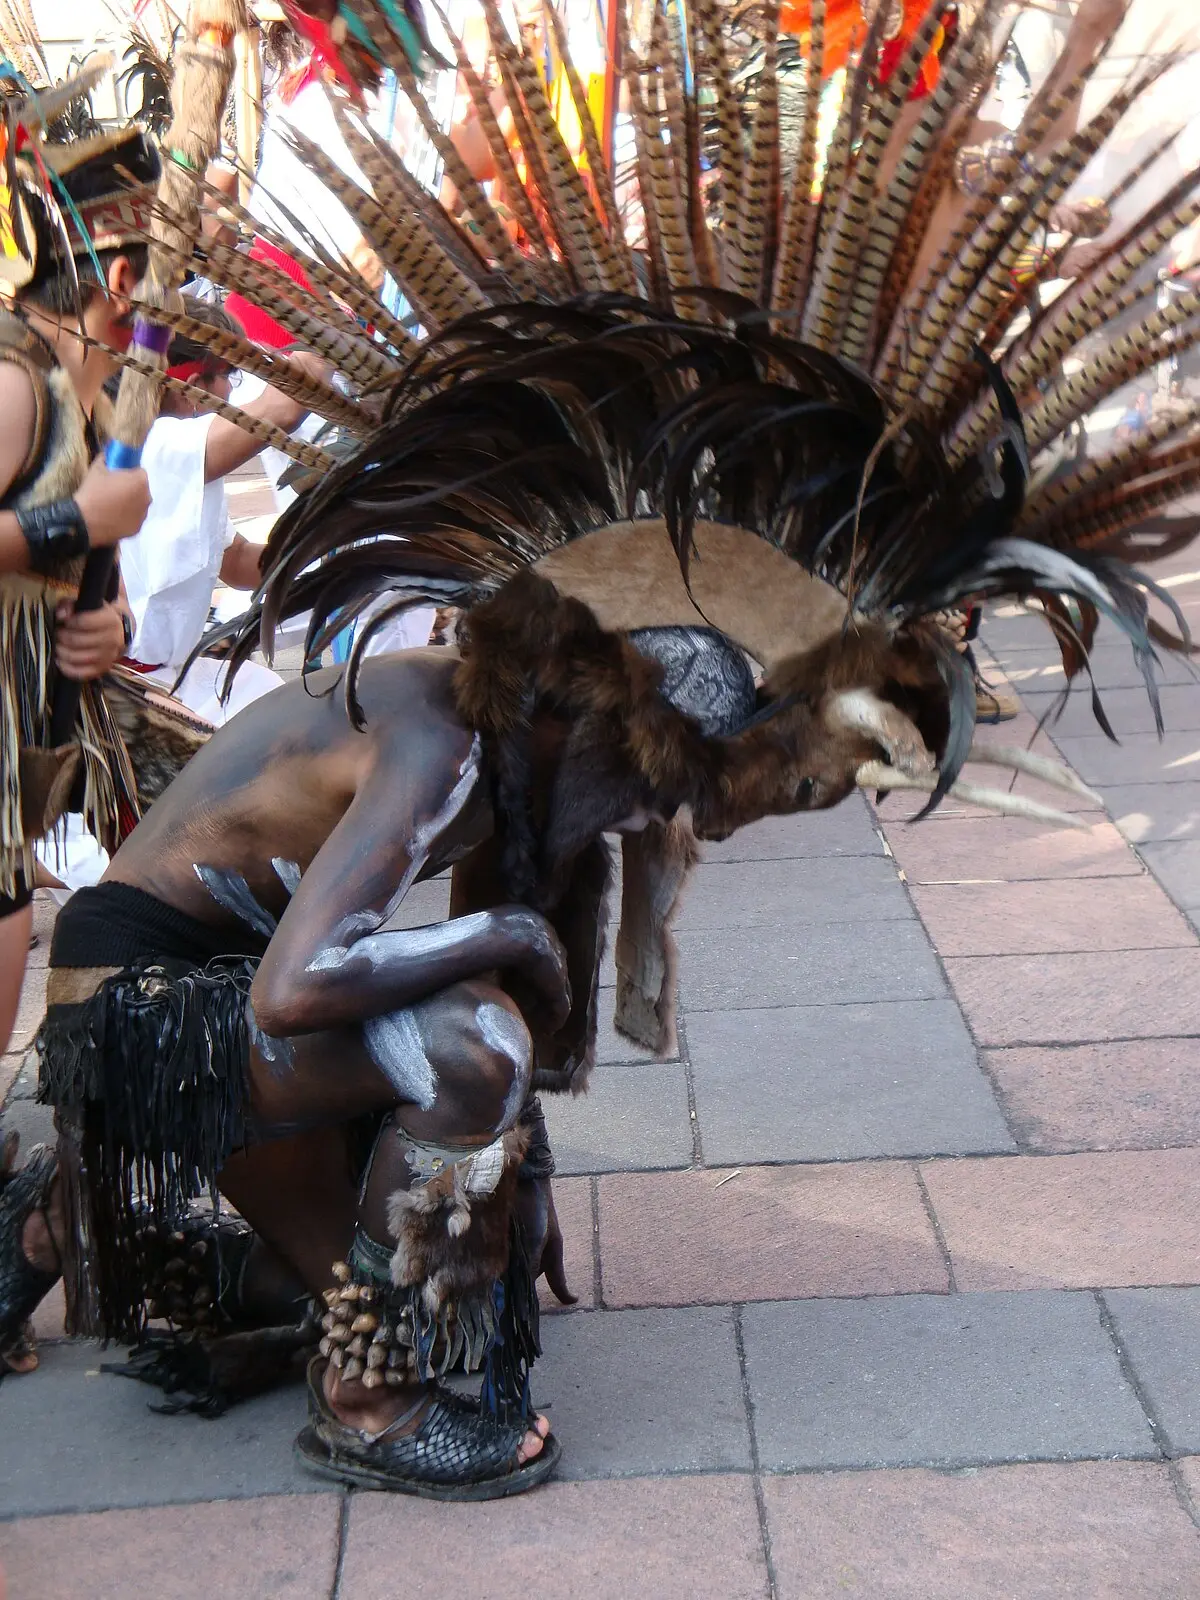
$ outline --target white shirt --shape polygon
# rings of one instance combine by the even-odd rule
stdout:
[[[325,84],[314,80],[304,86],[288,105],[278,99],[268,110],[264,126],[261,156],[248,206],[250,214],[286,239],[301,258],[310,253],[303,236],[287,213],[337,257],[348,253],[355,247],[361,236],[358,224],[291,147],[287,134],[294,128],[310,140],[344,173],[369,192],[369,184],[354,161],[339,125]]]
[[[222,480],[205,483],[205,453],[212,415],[193,418],[159,417],[150,430],[141,461],[150,481],[151,507],[138,535],[121,542],[120,565],[136,626],[131,656],[143,665],[179,667],[199,641],[205,628],[224,553],[234,539]]]

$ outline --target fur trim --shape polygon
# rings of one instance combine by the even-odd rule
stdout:
[[[762,720],[728,738],[708,738],[658,693],[662,668],[640,656],[622,636],[605,632],[583,603],[560,596],[550,583],[527,570],[465,616],[458,631],[463,658],[454,678],[457,707],[469,725],[480,731],[493,754],[524,738],[534,707],[561,716],[570,728],[566,751],[577,767],[590,762],[594,803],[606,803],[611,822],[613,797],[670,810],[689,805],[698,837],[721,837],[763,816],[831,806],[851,791],[856,766],[880,753],[871,739],[827,727],[820,712],[826,690],[846,685],[916,683],[915,640],[874,623],[849,629],[813,650],[781,662],[766,686],[772,705]],[[563,827],[563,809],[554,805],[542,833]],[[944,713],[946,694],[940,684],[925,693]]]
[[[397,1246],[391,1260],[391,1279],[398,1288],[419,1289],[426,1309],[433,1315],[449,1303],[485,1295],[507,1268],[519,1166],[529,1142],[529,1131],[519,1124],[503,1136],[505,1162],[495,1189],[489,1195],[468,1194],[464,1181],[466,1163],[455,1163],[425,1183],[393,1193],[388,1204],[388,1226]]]
[[[214,731],[212,726],[172,697],[147,683],[139,674],[118,668],[104,678],[105,695],[115,724],[127,749],[136,780],[138,801],[143,809],[157,799]]]
[[[609,895],[612,873],[611,853],[603,840],[595,840],[574,859],[567,887],[548,917],[565,948],[573,1000],[572,1010],[564,1027],[550,1039],[535,1037],[535,1067],[531,1086],[534,1091],[582,1093],[586,1090],[595,1061],[597,1029],[599,983],[609,918]]]
[[[616,948],[617,981],[615,1026],[621,1034],[664,1058],[676,1052],[675,985],[676,949],[668,927],[699,854],[691,829],[678,819],[667,827],[654,825],[640,834],[626,836],[622,843],[622,905]]]

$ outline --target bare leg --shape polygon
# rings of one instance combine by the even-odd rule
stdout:
[[[241,1310],[253,1321],[259,1308],[266,1318],[272,1307],[320,1293],[329,1283],[332,1263],[347,1256],[353,1236],[357,1211],[357,1193],[352,1181],[343,1130],[334,1127],[250,1147],[226,1160],[220,1176],[221,1191],[253,1227],[258,1237],[245,1274],[245,1289]]]
[[[30,940],[32,933],[33,910],[31,904],[0,918],[0,1055],[7,1051],[16,1017],[27,963]]]
[[[375,1148],[356,1219],[367,1237],[380,1242],[389,1239],[388,1200],[417,1181],[406,1156],[409,1138],[460,1149],[483,1148],[514,1122],[528,1090],[532,1066],[532,1048],[516,1005],[495,985],[479,981],[459,985],[409,1010],[396,1025],[393,1052],[376,1045],[392,1105],[417,1077],[426,1089],[421,1105],[407,1104],[384,1126]],[[367,1389],[358,1378],[345,1379],[331,1363],[323,1381],[326,1400],[340,1421],[367,1434],[377,1434],[394,1425],[421,1397],[422,1385]],[[537,1418],[518,1449],[521,1463],[535,1458],[549,1429],[545,1418]],[[418,1407],[399,1432],[415,1431],[423,1421],[424,1409]]]

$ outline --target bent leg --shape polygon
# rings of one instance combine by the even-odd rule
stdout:
[[[257,1237],[244,1273],[239,1309],[248,1321],[282,1321],[276,1310],[319,1295],[328,1284],[332,1262],[348,1255],[357,1219],[358,1201],[344,1129],[329,1128],[251,1146],[228,1159],[220,1175],[221,1192],[253,1227]]]
[[[495,985],[475,980],[364,1028],[367,1044],[391,1093],[393,1109],[383,1120],[364,1183],[350,1262],[336,1262],[325,1298],[324,1371],[312,1380],[312,1421],[301,1437],[300,1451],[318,1470],[383,1487],[413,1489],[414,1482],[462,1487],[453,1472],[480,1493],[506,1492],[551,1470],[558,1446],[542,1459],[547,1422],[481,1413],[445,1396],[431,1378],[452,1363],[491,1370],[491,1352],[499,1339],[518,1366],[536,1354],[536,1328],[524,1341],[513,1331],[520,1297],[509,1290],[509,1321],[501,1327],[506,1301],[497,1284],[507,1275],[521,1139],[513,1132],[532,1081],[532,1043],[515,1004]]]
[[[32,902],[22,894],[16,900],[0,897],[0,1055],[7,1051],[16,1019],[27,962],[33,922]]]

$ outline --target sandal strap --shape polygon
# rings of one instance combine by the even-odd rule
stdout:
[[[318,1358],[309,1369],[310,1426],[329,1452],[331,1464],[340,1464],[373,1474],[382,1483],[389,1479],[410,1484],[457,1486],[481,1483],[519,1470],[518,1451],[528,1425],[503,1423],[480,1412],[476,1402],[436,1385],[378,1435],[368,1434],[340,1422],[327,1403],[321,1383],[326,1363]],[[399,1432],[424,1405],[426,1412],[412,1432]]]
[[[0,1175],[0,1354],[21,1338],[25,1324],[40,1302],[61,1277],[61,1269],[46,1271],[32,1264],[25,1255],[23,1244],[24,1227],[30,1216],[45,1207],[57,1167],[57,1154],[44,1144],[32,1148],[23,1166],[14,1173]]]

